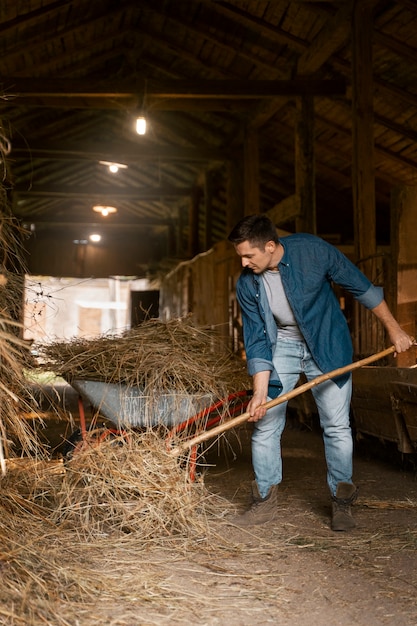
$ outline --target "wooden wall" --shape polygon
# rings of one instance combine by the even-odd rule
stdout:
[[[196,256],[190,261],[182,263],[169,273],[162,281],[160,291],[160,315],[163,320],[185,317],[192,314],[193,320],[198,326],[209,327],[217,330],[220,337],[224,338],[226,344],[235,351],[241,350],[241,346],[239,342],[240,332],[240,325],[238,307],[236,302],[235,289],[236,282],[241,270],[241,263],[232,246],[227,240],[218,243],[207,252]]]

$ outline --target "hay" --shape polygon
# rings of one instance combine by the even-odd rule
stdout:
[[[151,319],[119,336],[107,335],[94,339],[75,339],[65,342],[54,342],[38,347],[42,362],[41,368],[53,371],[70,382],[75,379],[92,380],[141,387],[147,396],[172,391],[194,394],[210,394],[221,399],[233,391],[248,388],[249,382],[244,362],[229,352],[217,337],[215,332],[196,327],[189,318],[164,322],[155,319]]]
[[[16,444],[25,454],[43,454],[44,450],[34,431],[26,421],[21,418],[21,412],[27,409],[33,409],[36,403],[29,390],[25,375],[25,368],[32,362],[28,343],[21,339],[24,327],[18,322],[22,317],[24,272],[22,240],[25,232],[18,224],[16,219],[11,215],[7,200],[5,189],[0,186],[0,408],[0,462],[2,473],[5,473],[5,457],[9,456],[11,447]]]
[[[191,483],[185,470],[167,452],[159,435],[151,430],[145,434],[129,433],[129,438],[116,439],[96,447],[86,445],[67,465],[25,461],[21,466],[16,461],[0,484],[0,623],[15,626],[46,624],[64,625],[110,623],[112,611],[120,610],[121,603],[161,607],[171,605],[166,592],[166,580],[159,574],[152,554],[158,553],[163,562],[187,554],[192,550],[208,549],[215,536],[209,521],[223,515],[228,506],[226,502],[208,493],[202,481]],[[223,540],[216,535],[215,542],[219,546]]]
[[[179,462],[169,453],[164,439],[154,429],[143,433],[131,432],[97,443],[86,440],[69,461],[48,462],[32,460],[9,462],[10,470],[0,483],[0,506],[12,515],[31,514],[39,517],[50,527],[70,530],[83,539],[134,534],[137,540],[144,543],[175,540],[177,546],[179,540],[199,539],[207,537],[209,518],[223,513],[228,506],[225,500],[209,494],[204,485],[203,476],[194,482],[190,478],[185,458]]]
[[[69,524],[83,535],[134,533],[140,541],[156,540],[177,537],[204,537],[207,533],[206,514],[213,502],[209,498],[202,482],[191,483],[187,471],[168,452],[164,441],[155,430],[140,434],[133,432],[91,446],[87,441],[68,463],[60,491],[55,494],[54,510],[50,518],[54,523]]]
[[[18,445],[25,455],[44,455],[44,450],[31,426],[26,420],[22,419],[21,414],[24,410],[33,409],[34,401],[28,389],[28,385],[25,378],[24,369],[27,362],[28,344],[15,335],[21,325],[6,316],[0,316],[0,430],[1,454],[5,448],[7,457],[13,445]],[[4,473],[4,461],[2,458],[2,473]]]
[[[394,500],[390,501],[382,500],[368,499],[370,500],[361,499],[358,504],[361,506],[372,509],[387,509],[395,510],[406,509],[410,509],[417,508],[417,502],[410,500],[402,501]]]

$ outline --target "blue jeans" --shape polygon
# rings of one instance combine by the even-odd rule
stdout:
[[[327,466],[327,481],[331,494],[335,495],[338,482],[352,482],[352,465],[353,445],[349,414],[352,389],[351,376],[341,389],[331,380],[326,381],[311,389],[317,407],[323,434],[325,455]],[[261,497],[265,497],[272,485],[279,484],[282,480],[281,437],[285,424],[287,403],[282,403],[268,410],[265,416],[254,424],[252,439],[252,460],[255,477]],[[310,352],[304,342],[278,339],[273,361],[283,385],[283,394],[291,391],[296,385],[301,373],[305,374],[308,381],[322,374],[314,361]]]

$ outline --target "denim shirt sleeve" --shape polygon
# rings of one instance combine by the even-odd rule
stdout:
[[[329,244],[325,243],[333,257],[332,271],[330,272],[330,276],[333,281],[344,288],[351,293],[356,300],[367,309],[371,309],[380,304],[384,297],[383,288],[372,284],[370,280],[343,254],[338,250]]]

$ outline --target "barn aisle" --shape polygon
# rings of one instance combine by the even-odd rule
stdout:
[[[212,567],[220,580],[227,578],[235,594],[244,596],[248,586],[257,584],[259,596],[253,595],[251,607],[245,609],[239,619],[236,611],[227,621],[218,620],[210,623],[253,624],[277,623],[290,626],[306,623],[319,626],[331,625],[394,624],[408,626],[417,623],[415,596],[417,581],[417,482],[413,469],[403,469],[389,460],[378,459],[365,454],[362,445],[355,456],[355,480],[359,488],[359,497],[353,511],[358,527],[350,533],[333,533],[329,527],[330,504],[327,490],[321,436],[317,433],[290,427],[284,432],[283,445],[284,476],[280,491],[280,511],[276,520],[263,526],[244,529],[228,526],[224,530],[231,542],[240,547],[238,556],[218,560]],[[239,508],[244,507],[251,478],[249,453],[247,447],[228,467],[219,465],[208,472],[207,483],[235,502]]]

